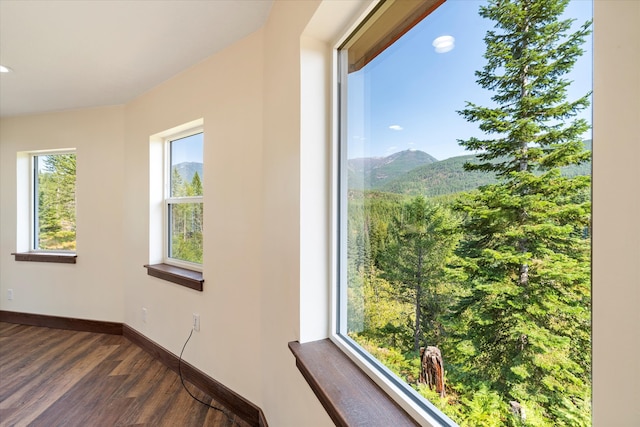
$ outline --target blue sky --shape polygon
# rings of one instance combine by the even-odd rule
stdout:
[[[477,0],[449,0],[363,69],[348,76],[349,100],[348,158],[379,157],[408,149],[418,149],[428,153],[440,160],[468,153],[458,145],[457,140],[481,135],[476,123],[468,123],[455,111],[465,108],[465,101],[489,107],[491,93],[478,86],[474,72],[484,66],[485,45],[483,39],[486,32],[494,23],[478,16],[479,6],[486,2]],[[567,78],[574,81],[568,92],[569,100],[574,100],[592,89],[592,49],[590,36],[583,46],[585,52]],[[592,17],[592,2],[588,0],[573,0],[566,9],[564,16],[574,18],[576,28]],[[440,36],[452,36],[455,40],[453,49],[438,54],[432,43]],[[363,110],[361,101],[365,96],[370,107]],[[591,122],[590,108],[581,115]]]
[[[194,135],[179,139],[172,142],[172,165],[176,165],[185,162],[192,162],[203,163],[203,133],[199,133]]]

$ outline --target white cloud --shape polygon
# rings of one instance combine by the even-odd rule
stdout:
[[[399,131],[403,130],[403,127],[400,126],[396,124],[389,126],[389,129],[397,131]]]
[[[446,35],[435,38],[432,44],[434,47],[436,53],[445,53],[450,51],[454,49],[455,45],[455,38],[449,35]]]

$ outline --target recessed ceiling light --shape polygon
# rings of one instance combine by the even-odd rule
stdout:
[[[7,73],[13,71],[8,67],[0,65],[0,73]]]

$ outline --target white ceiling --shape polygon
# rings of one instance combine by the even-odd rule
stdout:
[[[260,28],[266,20],[271,6],[272,0],[0,0],[0,64],[12,68],[12,73],[0,73],[0,116],[11,116],[110,105],[123,104]]]

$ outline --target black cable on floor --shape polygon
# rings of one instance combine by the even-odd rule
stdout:
[[[182,373],[181,366],[182,360],[182,356],[187,344],[191,337],[193,332],[193,328],[192,328],[188,338],[184,344],[179,357],[178,366],[180,379],[182,384],[184,388],[187,392],[193,399],[206,406],[210,408],[218,411],[223,413],[232,424],[232,426],[236,424],[234,419],[230,417],[228,413],[224,409],[211,405],[208,403],[203,401],[192,394],[190,390],[186,387]]]

